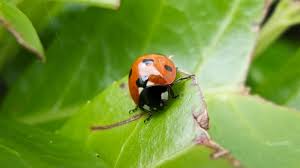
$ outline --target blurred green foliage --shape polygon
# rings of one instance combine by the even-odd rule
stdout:
[[[300,22],[300,2],[291,0],[276,1],[276,5],[269,18],[264,19],[264,12],[270,9],[260,0],[236,0],[229,2],[225,0],[200,1],[158,0],[125,0],[120,3],[118,0],[60,0],[56,1],[24,0],[25,1],[9,1],[17,6],[12,9],[1,6],[0,12],[7,14],[6,21],[20,20],[14,30],[34,39],[29,45],[40,43],[34,29],[28,31],[24,27],[31,25],[25,15],[30,19],[44,46],[47,62],[43,64],[29,57],[33,55],[25,50],[20,50],[14,38],[4,30],[0,30],[0,61],[2,98],[0,128],[0,164],[10,167],[232,167],[241,165],[247,167],[298,167],[300,131],[299,121],[300,100],[299,41],[284,33],[290,27]],[[144,124],[142,119],[120,127],[104,131],[92,132],[89,126],[115,123],[130,117],[127,111],[135,106],[130,99],[127,87],[127,74],[133,59],[145,53],[162,53],[166,55],[174,55],[173,59],[178,67],[195,74],[198,82],[190,81],[175,86],[175,91],[181,96],[177,99],[169,102],[165,110],[155,115],[149,124]],[[200,127],[194,116],[205,117],[208,110],[210,127],[208,131]],[[211,158],[226,150],[231,152],[215,159]],[[200,85],[207,101],[207,109],[198,85]],[[292,36],[299,36],[300,33],[293,32]],[[261,25],[263,18],[265,23]]]

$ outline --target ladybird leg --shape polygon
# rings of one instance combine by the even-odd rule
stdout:
[[[148,116],[144,121],[145,125],[146,124],[152,119],[152,112],[150,111],[148,111]]]
[[[166,101],[168,100],[161,100],[160,103],[159,110],[162,110],[163,108],[166,104]]]
[[[129,110],[129,114],[131,114],[137,111],[138,110],[138,106],[137,106],[133,109]]]
[[[168,95],[172,97],[171,98],[175,99],[176,98],[180,95],[175,95],[175,94],[171,86],[169,86],[168,89]]]

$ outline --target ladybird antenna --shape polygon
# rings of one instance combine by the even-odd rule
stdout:
[[[181,69],[177,67],[177,72],[183,75],[188,76],[193,76],[195,74],[192,74]]]
[[[147,113],[139,113],[141,114],[137,114],[133,116],[128,119],[114,123],[109,125],[105,125],[91,126],[90,130],[91,129],[93,131],[103,130],[110,129],[120,126],[124,125],[137,120],[139,119]]]

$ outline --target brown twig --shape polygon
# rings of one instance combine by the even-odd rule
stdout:
[[[108,125],[101,125],[95,126],[91,126],[91,129],[92,131],[103,130],[114,128],[119,126],[124,125],[137,120],[139,119],[147,113],[141,113],[136,115],[135,115],[128,119],[118,122]]]

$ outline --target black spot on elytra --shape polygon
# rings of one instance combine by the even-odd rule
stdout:
[[[131,77],[132,73],[132,69],[130,69],[129,75],[129,79]]]
[[[154,62],[154,60],[152,59],[143,59],[143,61],[142,62],[146,64],[147,65],[148,65]]]
[[[172,67],[171,67],[168,65],[164,65],[164,67],[167,71],[172,72]]]

